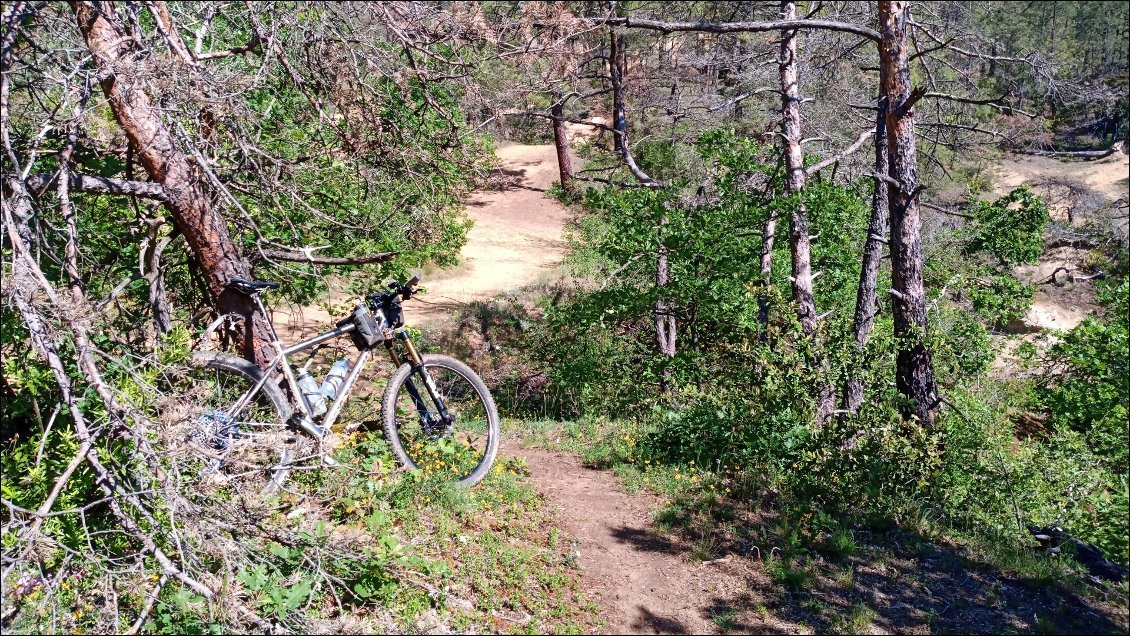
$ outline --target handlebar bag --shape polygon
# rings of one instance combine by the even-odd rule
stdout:
[[[371,348],[383,340],[377,318],[367,310],[364,306],[359,306],[354,313],[354,323],[356,328],[350,333],[351,338],[355,346],[360,350]]]

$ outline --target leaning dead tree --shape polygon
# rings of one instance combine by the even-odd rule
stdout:
[[[886,118],[888,100],[884,97],[879,97],[875,109],[874,162],[874,186],[857,291],[853,327],[853,359],[862,362],[875,320],[880,308],[878,281],[880,267],[888,241],[889,213],[889,187],[885,179],[889,173]],[[858,412],[863,400],[865,385],[859,377],[851,377],[846,380],[842,401],[841,409],[850,413]],[[884,71],[880,68],[881,84]]]
[[[18,489],[0,499],[4,582],[30,580],[47,596],[57,595],[63,575],[100,576],[103,632],[139,632],[175,588],[209,601],[234,631],[310,631],[301,616],[263,618],[247,599],[224,593],[240,569],[267,563],[266,542],[300,546],[307,540],[289,527],[268,527],[271,515],[241,501],[212,500],[202,471],[189,468],[199,452],[183,415],[195,396],[183,384],[194,317],[205,312],[242,315],[247,357],[265,361],[263,316],[254,315],[246,299],[225,291],[232,277],[282,277],[308,292],[321,282],[321,267],[346,267],[361,281],[382,281],[385,263],[413,266],[426,259],[451,259],[465,230],[459,203],[482,168],[475,137],[447,86],[463,79],[465,38],[418,20],[412,6],[324,6],[303,13],[255,3],[74,2],[66,3],[13,2],[3,5],[0,57],[0,143],[3,147],[2,202],[4,357],[22,362],[18,373],[4,377],[4,442],[34,440],[31,466],[43,488]],[[364,559],[364,545],[307,546],[316,559]],[[343,595],[344,583],[326,577],[317,584]],[[29,412],[9,411],[12,391]]]
[[[238,251],[228,231],[226,221],[214,204],[207,184],[203,165],[197,168],[177,142],[138,77],[130,74],[132,41],[128,38],[112,4],[72,2],[78,27],[91,54],[95,71],[104,77],[100,83],[115,117],[152,181],[161,184],[165,195],[163,202],[170,211],[178,231],[183,235],[206,279],[209,293],[220,312],[243,316],[243,348],[247,356],[265,365],[272,355],[267,345],[269,335],[265,317],[259,315],[249,297],[226,289],[227,283],[234,278],[250,278],[250,264]],[[181,44],[174,51],[185,51],[164,10],[157,13],[168,30],[168,40]]]
[[[1097,160],[1106,158],[1120,152],[1127,155],[1127,142],[1123,140],[1115,143],[1105,150],[1079,151],[1055,151],[1033,150],[1023,150],[1015,151],[1021,154],[1057,158],[1091,160]]]
[[[30,172],[21,175],[34,195],[44,191],[29,186],[63,184],[77,194],[127,197],[138,211],[140,197],[158,204],[147,208],[147,273],[158,331],[171,328],[160,246],[182,238],[189,252],[188,265],[203,297],[191,304],[211,306],[218,313],[242,316],[244,354],[262,363],[267,359],[265,323],[245,297],[226,291],[227,281],[267,268],[276,275],[315,274],[320,266],[362,266],[388,262],[404,247],[420,243],[412,233],[443,235],[452,222],[446,212],[453,199],[443,189],[465,192],[471,183],[456,171],[474,172],[477,159],[463,148],[470,130],[454,115],[455,103],[434,95],[431,87],[459,79],[458,71],[434,78],[445,65],[458,70],[463,63],[448,59],[421,64],[415,58],[432,55],[432,47],[454,41],[458,34],[427,30],[415,14],[399,6],[382,7],[377,14],[362,8],[330,9],[317,20],[291,24],[293,16],[248,3],[220,3],[208,9],[159,2],[120,5],[110,2],[72,2],[71,33],[56,10],[40,11],[60,37],[69,38],[89,56],[89,67],[62,70],[99,88],[126,144],[108,147],[81,125],[77,128],[83,155],[54,174]],[[21,100],[42,90],[40,60],[22,57],[25,38],[10,45],[16,63],[11,75]],[[424,119],[410,125],[381,110],[407,93]],[[306,119],[319,122],[315,130],[280,145],[275,137],[283,126],[307,127]],[[107,178],[104,162],[90,169],[87,149],[126,167]],[[34,106],[5,124],[32,127]],[[368,29],[369,45],[344,48],[360,36],[355,29]],[[399,85],[389,77],[407,59],[410,68]],[[374,43],[387,38],[404,43],[400,50]],[[317,43],[321,51],[290,44],[299,39]],[[53,128],[49,125],[33,142],[44,143]],[[152,31],[142,28],[142,13],[152,18]],[[180,289],[172,304],[189,300]],[[325,241],[319,236],[345,236],[347,240]],[[365,194],[380,191],[384,201]],[[196,45],[186,45],[186,32]]]

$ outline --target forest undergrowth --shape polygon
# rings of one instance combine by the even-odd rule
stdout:
[[[694,170],[689,165],[665,166],[664,160],[704,166],[714,190],[699,190],[691,202],[651,191],[594,189],[573,202],[579,210],[563,280],[471,307],[441,341],[477,362],[509,415],[525,420],[513,430],[525,443],[578,454],[589,466],[615,471],[627,490],[647,489],[665,498],[655,514],[657,528],[685,540],[691,560],[706,561],[733,554],[759,558],[774,582],[791,588],[834,577],[824,558],[865,553],[879,560],[901,550],[950,549],[957,562],[1067,595],[1099,599],[1118,623],[1125,624],[1126,583],[1103,583],[1091,565],[1077,563],[1071,546],[1042,546],[1032,535],[1057,526],[1099,547],[1115,563],[1126,566],[1127,279],[1125,238],[1101,222],[1069,228],[1095,246],[1077,267],[1103,276],[1068,284],[1093,286],[1100,309],[1076,328],[1026,339],[1009,327],[1025,320],[1037,286],[1016,279],[1015,265],[1039,261],[1049,238],[1065,233],[1031,189],[1023,188],[966,207],[967,223],[937,227],[927,245],[932,348],[944,405],[938,424],[927,428],[898,415],[899,395],[884,381],[892,364],[892,340],[872,339],[864,365],[838,352],[851,351],[836,334],[846,332],[859,258],[861,228],[867,187],[810,185],[806,203],[821,240],[813,244],[814,265],[826,273],[817,305],[832,309],[818,340],[797,331],[788,302],[774,297],[768,327],[758,321],[757,263],[731,255],[757,253],[761,237],[743,230],[788,201],[751,196],[749,179],[776,179],[772,151],[721,133],[711,133],[683,156],[638,154],[651,174],[673,175]],[[821,386],[840,386],[854,373],[867,378],[867,394],[859,414],[841,413],[818,428],[811,423]],[[659,353],[653,343],[657,297],[678,308],[680,347],[674,357]],[[672,280],[660,289],[650,279],[656,245],[668,245]],[[1013,371],[988,373],[1002,346],[1011,340],[1021,342]],[[1054,623],[1057,629],[1084,630],[1084,623]],[[834,361],[818,373],[822,354]],[[772,274],[786,286],[787,269]]]

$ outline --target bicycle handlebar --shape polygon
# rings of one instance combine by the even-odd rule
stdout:
[[[418,275],[414,275],[403,285],[399,287],[398,291],[404,300],[408,300],[415,292],[415,286],[420,282],[420,278]]]
[[[404,285],[394,281],[388,285],[390,291],[382,292],[376,292],[369,294],[368,299],[375,310],[387,302],[400,302],[400,300],[407,300],[411,298],[415,292],[415,287],[420,281],[420,276],[413,276]]]

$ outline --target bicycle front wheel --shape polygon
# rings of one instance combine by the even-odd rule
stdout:
[[[411,364],[402,364],[389,381],[382,402],[382,416],[384,429],[396,456],[407,468],[422,470],[426,473],[449,475],[463,485],[470,486],[478,483],[489,473],[498,450],[500,430],[497,410],[489,391],[478,375],[465,364],[448,356],[429,354],[423,356],[423,372],[414,370]]]

